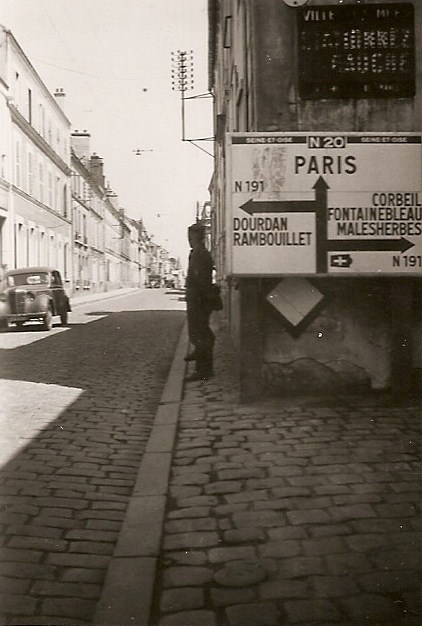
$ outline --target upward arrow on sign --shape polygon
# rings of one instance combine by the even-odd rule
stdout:
[[[327,240],[327,194],[329,186],[323,177],[319,176],[313,187],[315,191],[315,200],[292,200],[283,201],[277,200],[256,200],[252,198],[238,207],[250,215],[265,213],[277,213],[292,212],[296,213],[307,212],[314,212],[316,220],[316,267],[317,273],[327,273],[327,251],[396,251],[402,253],[415,245],[403,237],[395,239],[365,239]]]

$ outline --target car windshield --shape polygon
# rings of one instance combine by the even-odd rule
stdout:
[[[48,274],[44,272],[32,272],[30,273],[23,273],[8,275],[7,280],[8,286],[11,287],[26,285],[33,285],[48,284]]]

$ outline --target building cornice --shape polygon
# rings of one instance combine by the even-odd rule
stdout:
[[[11,184],[11,190],[22,198],[43,209],[51,215],[60,220],[64,223],[63,226],[67,225],[71,227],[71,219],[67,218],[53,210],[49,206],[44,204],[17,187]]]
[[[30,138],[37,147],[49,157],[62,172],[68,176],[71,174],[71,169],[51,147],[37,131],[26,120],[14,105],[8,102],[8,106],[11,112],[12,121]]]

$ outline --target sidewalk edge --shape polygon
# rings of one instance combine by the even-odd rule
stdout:
[[[186,366],[183,358],[186,353],[188,341],[186,322],[180,334],[176,349],[155,417],[151,433],[141,462],[133,491],[98,603],[92,624],[94,626],[125,626],[133,623],[139,626],[149,626],[155,579],[161,544],[170,471],[183,388],[183,382]]]

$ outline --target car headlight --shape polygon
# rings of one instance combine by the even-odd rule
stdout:
[[[0,302],[6,302],[7,300],[7,295],[4,293],[0,293]]]
[[[26,295],[27,299],[31,301],[35,300],[35,294],[31,292],[28,292]]]

